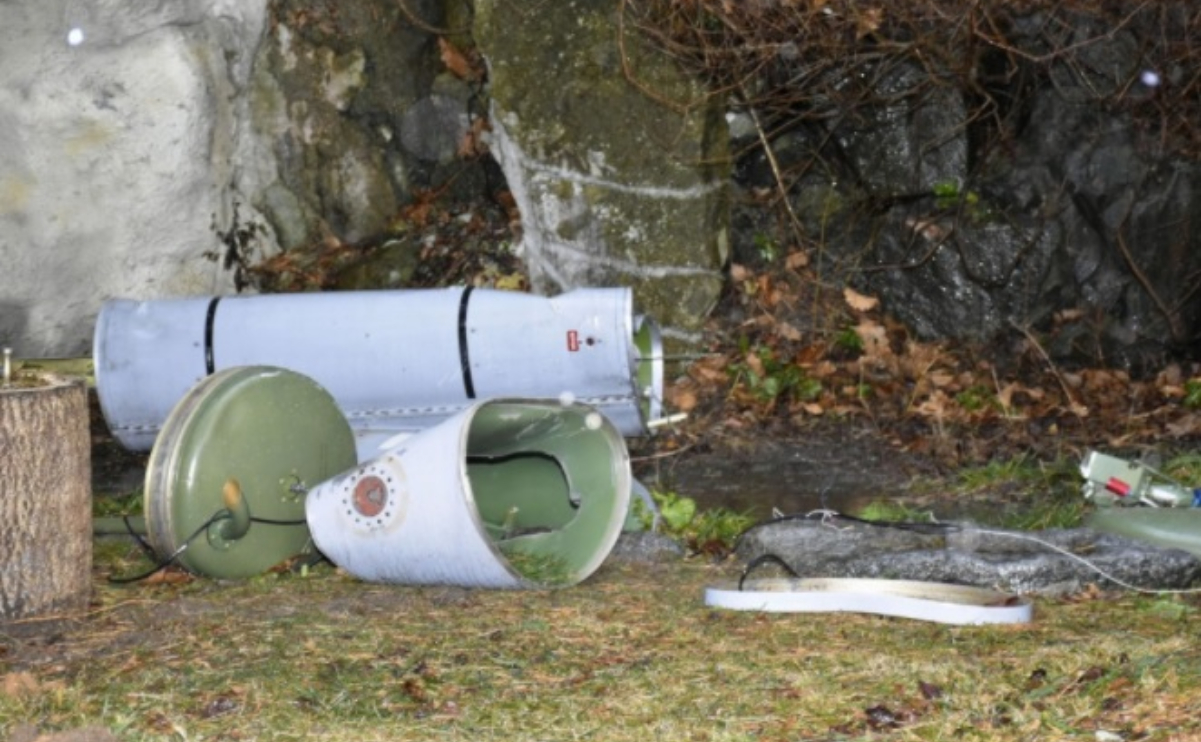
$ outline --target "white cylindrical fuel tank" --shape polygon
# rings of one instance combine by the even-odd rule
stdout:
[[[172,407],[201,379],[222,369],[251,365],[277,365],[309,376],[330,392],[359,437],[360,459],[373,457],[382,441],[401,431],[420,431],[482,400],[499,396],[551,398],[597,407],[624,435],[642,435],[648,421],[659,417],[663,380],[661,340],[652,320],[634,316],[630,289],[581,289],[551,298],[506,291],[451,288],[443,289],[213,297],[146,301],[114,300],[105,304],[98,319],[93,348],[98,396],[109,429],[124,446],[136,450],[149,449]]]
[[[494,399],[471,406],[432,427],[408,437],[391,450],[311,489],[305,499],[305,513],[315,546],[335,564],[362,580],[411,584],[444,584],[487,588],[560,587],[575,584],[590,575],[609,554],[621,532],[628,508],[631,479],[628,453],[620,432],[603,416],[585,405],[533,400]]]

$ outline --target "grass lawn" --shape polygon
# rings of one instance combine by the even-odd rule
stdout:
[[[763,614],[721,611],[703,606],[704,586],[736,574],[740,565],[686,561],[654,565],[608,565],[582,585],[553,592],[500,592],[362,584],[327,566],[303,574],[271,574],[236,584],[203,579],[112,586],[106,576],[138,569],[126,546],[98,546],[93,609],[46,634],[5,637],[0,645],[0,739],[27,723],[46,734],[88,726],[104,726],[121,740],[837,740],[864,739],[1201,740],[1201,596],[1145,596],[1092,593],[1069,600],[1038,600],[1033,624],[1018,626],[959,627],[854,614]]]

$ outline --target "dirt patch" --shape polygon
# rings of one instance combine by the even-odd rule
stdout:
[[[22,724],[13,729],[9,738],[11,742],[118,742],[118,738],[112,735],[107,729],[100,727],[87,727],[69,731],[49,734],[41,734],[37,726],[30,724]]]
[[[634,455],[635,475],[647,485],[664,488],[695,499],[700,507],[727,507],[765,518],[773,509],[788,513],[801,512],[820,507],[851,509],[865,502],[901,494],[916,477],[937,475],[936,466],[929,458],[909,453],[881,439],[875,432],[860,425],[833,422],[817,424],[803,433],[793,432],[786,437],[754,436],[710,436],[710,440],[678,452],[654,451],[655,441],[644,442]]]
[[[126,449],[112,436],[104,419],[96,391],[92,388],[89,392],[89,408],[92,445],[92,479],[94,493],[101,495],[113,495],[130,493],[142,487],[148,455],[143,452],[133,452]]]

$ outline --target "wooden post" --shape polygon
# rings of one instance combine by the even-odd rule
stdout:
[[[15,376],[7,386],[0,380],[0,621],[67,613],[85,609],[90,599],[92,554],[90,429],[86,386],[83,380],[48,375]]]

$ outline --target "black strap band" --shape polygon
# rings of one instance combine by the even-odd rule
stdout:
[[[458,337],[461,369],[466,397],[470,399],[475,399],[476,395],[472,378],[468,344],[467,320],[469,299],[474,287],[466,287],[461,296],[458,317]]]
[[[204,335],[204,348],[206,375],[212,375],[215,371],[215,364],[213,350],[213,337],[216,312],[220,297],[213,297],[208,306],[206,317]]]

